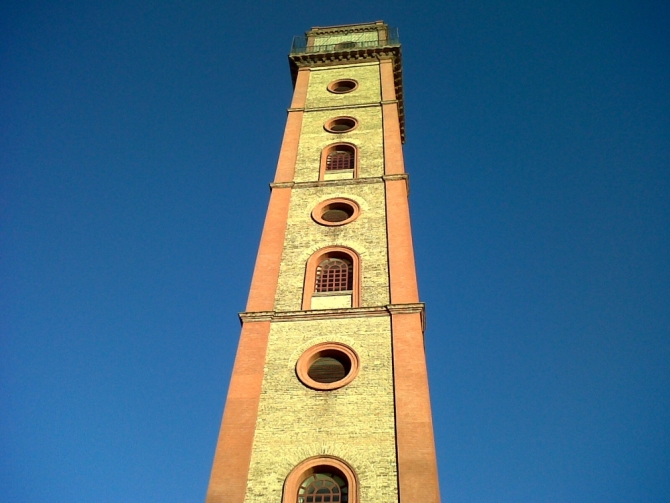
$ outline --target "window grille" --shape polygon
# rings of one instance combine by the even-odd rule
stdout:
[[[352,290],[353,280],[353,270],[351,262],[349,260],[337,258],[329,258],[320,263],[316,270],[316,277],[315,292],[326,292],[347,291]]]
[[[348,489],[345,481],[336,475],[332,474],[319,473],[311,476],[304,481],[299,490],[298,499],[298,503],[348,503]]]
[[[341,148],[330,153],[327,158],[326,165],[326,171],[330,171],[354,169],[354,154],[353,150],[345,150]]]

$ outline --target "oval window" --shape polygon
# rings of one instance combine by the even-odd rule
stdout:
[[[312,213],[313,218],[318,224],[329,226],[338,226],[348,224],[357,218],[360,213],[360,208],[357,203],[351,200],[342,198],[338,198],[325,201],[316,206]]]
[[[327,89],[331,92],[337,94],[342,94],[351,92],[356,89],[358,85],[357,81],[350,79],[343,79],[335,81],[328,85]]]
[[[322,219],[328,222],[333,223],[337,223],[345,221],[352,217],[354,213],[354,209],[349,205],[345,203],[333,203],[329,208],[325,210],[321,216]]]
[[[357,375],[360,367],[357,353],[349,346],[339,343],[321,343],[310,348],[301,355],[296,365],[296,373],[301,382],[308,387],[317,390],[326,391],[340,388],[350,383]]]
[[[332,133],[343,133],[348,132],[356,128],[358,124],[356,120],[352,117],[340,117],[329,120],[324,126],[326,130]]]
[[[319,383],[331,383],[339,381],[345,378],[351,370],[351,361],[344,353],[332,352],[332,354],[319,356],[310,366],[307,373],[311,379]]]

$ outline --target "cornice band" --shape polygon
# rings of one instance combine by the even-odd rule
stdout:
[[[238,313],[241,323],[270,321],[275,322],[285,322],[311,320],[333,319],[367,317],[376,317],[394,315],[411,314],[420,313],[422,321],[422,326],[425,330],[425,303],[408,303],[406,304],[391,304],[383,306],[350,308],[297,311],[266,311],[244,312]]]

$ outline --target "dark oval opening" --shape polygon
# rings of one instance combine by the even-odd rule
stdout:
[[[355,81],[349,80],[341,80],[333,83],[330,87],[330,91],[337,93],[346,93],[354,90],[357,85]]]
[[[342,118],[340,119],[336,119],[331,122],[328,126],[328,130],[335,132],[344,132],[348,131],[352,129],[356,126],[356,122],[352,119],[346,118]]]
[[[346,220],[350,218],[354,215],[354,208],[346,203],[332,203],[334,204],[327,205],[324,209],[324,211],[321,217],[324,221],[331,222],[341,222]]]
[[[331,222],[341,222],[349,218],[349,216],[346,211],[334,209],[333,210],[329,210],[324,213],[322,217],[324,221]]]
[[[308,376],[315,381],[321,383],[331,383],[339,381],[345,378],[348,374],[351,368],[351,363],[346,355],[336,352],[327,355],[323,355],[316,359],[311,365],[308,371]]]

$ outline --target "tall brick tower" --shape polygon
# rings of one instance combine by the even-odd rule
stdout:
[[[403,162],[404,122],[400,46],[396,31],[382,22],[315,28],[295,38],[289,58],[294,90],[245,313],[240,314],[242,329],[206,499],[207,503],[439,503],[439,491],[424,348],[424,304],[419,302],[408,206],[408,179]]]

